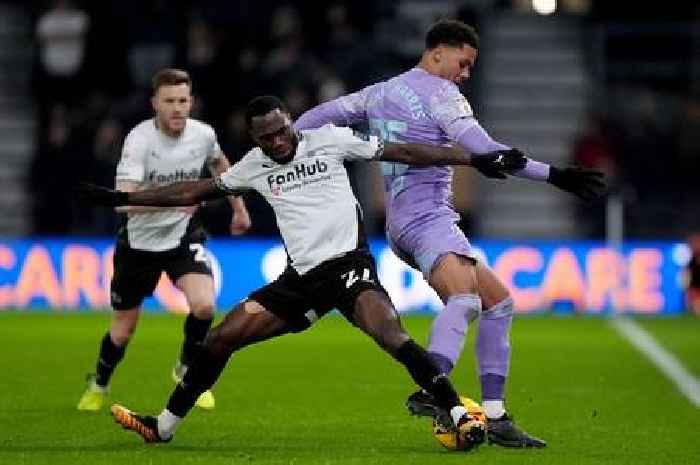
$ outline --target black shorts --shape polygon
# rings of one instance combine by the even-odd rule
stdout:
[[[194,273],[212,276],[210,265],[201,243],[187,243],[171,250],[160,252],[152,252],[133,249],[121,243],[116,246],[114,257],[114,273],[111,282],[110,294],[112,307],[116,310],[125,310],[140,306],[144,298],[152,295],[163,272],[165,272],[173,283],[182,276],[188,273]]]
[[[348,253],[341,257],[324,262],[301,276],[290,266],[273,282],[253,292],[248,298],[259,303],[269,311],[287,322],[290,331],[302,331],[336,307],[351,323],[355,302],[360,293],[366,290],[375,290],[389,297],[378,278],[375,261],[371,254],[363,250],[357,250]]]

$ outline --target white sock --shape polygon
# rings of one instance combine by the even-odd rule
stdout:
[[[158,434],[161,439],[166,440],[170,438],[183,420],[183,418],[177,416],[172,413],[169,410],[165,409],[158,415],[157,420]]]
[[[487,418],[495,419],[502,417],[505,412],[504,402],[501,398],[496,400],[484,400],[482,403],[482,408],[483,408]]]
[[[456,426],[463,415],[467,413],[467,411],[465,407],[461,405],[459,405],[454,407],[450,410],[450,414],[452,418],[454,425]]]

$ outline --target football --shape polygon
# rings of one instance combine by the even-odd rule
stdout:
[[[439,421],[433,418],[432,427],[433,437],[444,447],[450,450],[464,450],[466,445],[462,444],[458,441],[457,434],[450,420],[448,425],[446,421]],[[468,397],[460,396],[460,399],[470,415],[480,421],[486,423],[486,417],[484,411],[478,403]]]

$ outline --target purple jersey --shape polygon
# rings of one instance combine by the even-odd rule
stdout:
[[[349,125],[364,121],[368,121],[371,132],[390,142],[406,142],[433,145],[446,145],[458,140],[470,128],[478,124],[474,118],[469,103],[453,82],[431,74],[420,68],[414,68],[389,80],[372,85],[361,90],[323,105],[302,116],[296,123],[298,129],[317,126],[330,121],[338,125]],[[382,168],[387,196],[387,230],[407,231],[434,218],[449,216],[455,220],[459,217],[451,207],[450,201],[452,193],[452,167],[415,167],[402,164],[384,162]]]

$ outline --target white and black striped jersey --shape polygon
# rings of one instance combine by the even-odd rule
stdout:
[[[188,119],[181,135],[176,138],[166,135],[156,127],[155,119],[149,119],[135,126],[126,137],[123,147],[121,159],[117,167],[116,181],[137,181],[142,189],[166,185],[176,182],[198,180],[206,164],[222,154],[213,128],[209,125],[194,119]],[[192,215],[175,209],[154,212],[130,214],[125,227],[120,230],[120,240],[127,240],[131,248],[149,251],[165,251],[177,247],[188,232]]]
[[[338,257],[365,244],[360,206],[353,193],[343,161],[355,159],[373,160],[381,155],[383,146],[377,137],[358,137],[351,129],[338,127],[329,124],[318,129],[299,132],[299,142],[293,160],[280,165],[264,154],[259,147],[252,149],[237,163],[216,179],[217,187],[227,193],[250,189],[259,192],[273,208],[291,265],[300,275],[327,260]]]

